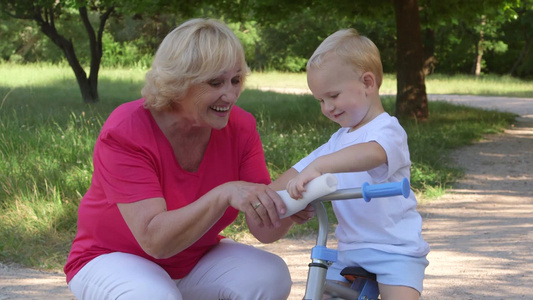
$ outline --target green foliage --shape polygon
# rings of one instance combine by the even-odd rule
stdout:
[[[517,65],[512,75],[516,75],[522,78],[533,78],[533,51],[530,50],[533,44],[533,1],[530,0],[526,1],[518,1],[519,5],[512,5],[506,10],[510,15],[506,22],[503,24],[498,33],[498,38],[507,45],[507,51],[503,52],[499,51],[489,51],[486,56],[486,64],[488,69],[497,74],[509,74],[514,66]]]
[[[104,33],[103,40],[106,46],[103,50],[102,63],[102,67],[126,67],[128,66],[143,69],[150,68],[153,58],[152,54],[144,54],[140,53],[141,48],[137,47],[134,42],[116,42],[111,35],[107,33]]]
[[[239,105],[255,115],[263,144],[266,160],[272,178],[276,178],[303,157],[328,140],[332,132],[337,129],[337,125],[324,117],[320,111],[319,103],[312,96],[306,95],[301,96],[251,90],[247,90],[242,94]]]
[[[241,42],[243,46],[246,58],[248,62],[252,62],[256,60],[256,57],[262,55],[257,52],[257,44],[261,42],[261,37],[259,36],[258,25],[256,21],[248,21],[246,22],[228,23],[228,27],[233,30]]]
[[[84,66],[89,66],[89,44],[86,33],[76,8],[87,3],[92,24],[96,27],[99,23],[99,16],[104,8],[115,5],[115,14],[107,21],[102,66],[133,67],[143,67],[148,65],[160,42],[170,29],[190,17],[212,17],[225,20],[236,33],[243,43],[249,64],[253,70],[266,71],[300,72],[305,70],[305,65],[314,50],[325,37],[341,28],[353,27],[373,40],[380,49],[385,73],[396,72],[396,26],[394,18],[393,5],[388,1],[375,1],[371,7],[364,1],[337,1],[333,4],[329,1],[290,1],[281,5],[274,0],[248,1],[237,1],[228,6],[225,1],[177,2],[140,0],[124,2],[114,0],[98,1],[39,1],[20,0],[0,2],[0,9],[12,15],[16,13],[30,18],[33,4],[41,4],[53,8],[59,33],[73,40],[77,55]],[[533,51],[525,51],[531,47],[533,27],[533,0],[459,0],[439,1],[419,0],[422,29],[432,32],[434,36],[425,36],[424,43],[428,54],[433,51],[436,59],[436,72],[451,74],[470,74],[476,53],[476,45],[482,30],[485,38],[483,68],[483,73],[508,74],[514,64],[513,75],[529,79],[533,74]],[[35,22],[15,19],[3,14],[4,20],[0,28],[0,35],[5,43],[0,44],[0,60],[25,63],[43,61],[56,63],[64,59],[63,53],[46,37],[40,33]],[[480,26],[482,17],[486,25]]]
[[[256,70],[276,70],[284,72],[299,72],[304,71],[308,59],[322,40],[335,31],[341,28],[349,26],[350,22],[349,18],[340,18],[336,16],[316,11],[307,8],[301,10],[295,11],[275,23],[264,25],[259,27],[261,40],[257,44],[256,54],[253,60],[249,60],[251,67]]]
[[[46,61],[56,63],[63,59],[61,51],[48,39],[42,34],[32,21],[26,20],[19,20],[11,18],[4,18],[0,27],[0,36],[2,39],[2,43],[0,43],[0,61],[8,61],[14,63],[28,63]]]
[[[434,53],[437,63],[437,72],[451,74],[470,74],[473,66],[476,53],[476,45],[480,39],[480,34],[483,33],[484,42],[480,45],[484,50],[482,71],[486,74],[509,74],[511,67],[516,63],[519,67],[513,75],[518,75],[522,78],[531,77],[533,70],[527,61],[533,61],[533,52],[524,53],[526,57],[520,60],[520,58],[528,43],[531,44],[531,32],[533,32],[532,1],[499,0],[489,1],[480,0],[466,1],[460,0],[440,1],[420,0],[420,4],[423,8],[420,12],[423,28],[434,33],[434,39],[426,37],[424,42],[425,46],[433,44],[435,46]]]
[[[105,67],[142,67],[147,68],[151,65],[156,49],[164,38],[176,25],[181,23],[183,20],[179,14],[164,14],[160,13],[155,15],[147,13],[140,13],[133,16],[121,16],[111,19],[107,27],[106,33],[104,36],[105,42],[104,53],[101,64]],[[108,44],[111,49],[107,51]]]

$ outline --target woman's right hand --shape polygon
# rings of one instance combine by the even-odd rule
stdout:
[[[280,226],[280,215],[286,213],[286,206],[278,193],[266,185],[239,181],[225,183],[218,187],[223,189],[222,193],[227,204],[245,213],[248,221],[252,221],[257,225],[261,227],[266,226],[271,228]]]
[[[302,210],[301,211],[294,214],[289,217],[293,222],[298,224],[301,225],[306,223],[310,220],[316,215],[315,209],[310,203],[307,207]]]

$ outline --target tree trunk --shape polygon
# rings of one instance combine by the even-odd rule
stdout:
[[[395,13],[397,32],[397,85],[396,116],[401,119],[415,119],[421,121],[427,120],[429,116],[423,64],[424,54],[422,43],[419,15],[417,0],[394,0]]]
[[[52,9],[36,9],[34,16],[34,20],[39,24],[41,31],[47,36],[61,49],[65,56],[74,73],[84,102],[87,103],[94,103],[99,101],[97,86],[91,83],[87,76],[76,55],[72,41],[67,39],[58,33],[55,24],[54,15]],[[45,17],[43,19],[43,12]]]
[[[521,52],[519,58],[515,62],[512,67],[509,73],[513,77],[516,71],[516,70],[528,52],[532,40],[530,36],[526,27],[527,26],[523,26],[522,29],[523,29],[524,39],[524,47]]]
[[[528,53],[530,44],[530,40],[526,40],[525,43],[524,48],[523,48],[519,57],[515,62],[512,67],[509,73],[512,77],[513,75],[514,77],[516,70],[523,60],[526,54]]]
[[[476,47],[477,52],[476,50],[475,68],[474,75],[477,77],[479,77],[481,73],[483,55],[484,53],[484,32],[483,28],[486,24],[486,21],[484,17],[482,17],[481,24],[481,28],[482,28],[479,33],[479,40]]]
[[[437,63],[435,56],[435,34],[433,29],[427,28],[425,31],[425,37],[423,45],[424,45],[424,62],[423,66],[424,70],[424,75],[427,76],[433,74]]]
[[[485,28],[486,21],[484,16],[482,16],[481,19],[481,28],[479,32],[479,39],[476,45],[476,56],[474,60],[474,64],[472,67],[472,75],[479,77],[480,74],[481,76],[481,67],[483,60],[483,56],[485,44],[485,33],[483,30],[484,26]]]
[[[474,75],[477,77],[479,77],[481,73],[481,69],[483,53],[483,49],[481,45],[478,45],[477,50],[478,48],[475,62]]]
[[[99,101],[98,86],[98,77],[103,51],[102,37],[106,21],[114,10],[114,7],[107,8],[107,11],[100,16],[100,24],[97,34],[94,30],[89,20],[86,7],[79,7],[79,14],[82,21],[88,34],[91,54],[90,73],[88,78],[76,55],[72,41],[67,39],[58,33],[55,24],[53,8],[45,9],[36,6],[34,9],[33,19],[38,23],[42,32],[52,40],[63,52],[76,77],[77,82],[81,92],[82,98],[85,103],[95,103]]]

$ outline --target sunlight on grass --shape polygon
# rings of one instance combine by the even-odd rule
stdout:
[[[533,97],[533,82],[519,79],[508,76],[503,76],[485,75],[478,78],[467,75],[459,75],[451,76],[435,74],[427,77],[425,82],[426,86],[426,90],[428,94],[448,94],[471,95],[498,96],[523,97]],[[256,89],[262,87],[270,87],[308,90],[306,75],[305,73],[291,74],[276,72],[272,72],[262,73],[258,72],[252,74],[248,77],[246,86],[250,89]],[[396,94],[396,78],[394,74],[385,74],[380,91],[381,95],[391,95]]]
[[[246,87],[251,89],[255,89],[263,87],[290,88],[308,89],[306,75],[305,73],[293,73],[271,72],[253,72],[249,74],[246,80]]]
[[[533,82],[519,79],[508,76],[503,76],[485,75],[478,78],[472,76],[464,75],[447,76],[436,74],[427,77],[426,81],[427,93],[432,94],[451,94],[474,95],[497,96],[524,97],[533,97]]]
[[[249,89],[272,88],[285,89],[299,89],[310,93],[309,89],[308,89],[306,73],[293,73],[271,72],[252,72],[248,77],[246,83],[246,88]],[[383,94],[395,94],[396,90],[396,79],[394,75],[388,74],[384,74],[383,82],[380,91]]]

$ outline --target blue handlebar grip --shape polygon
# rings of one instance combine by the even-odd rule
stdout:
[[[374,198],[403,195],[404,199],[408,197],[410,193],[410,185],[408,179],[404,178],[401,182],[395,182],[379,184],[371,185],[366,182],[361,187],[363,198],[366,202],[370,202],[371,199]]]

